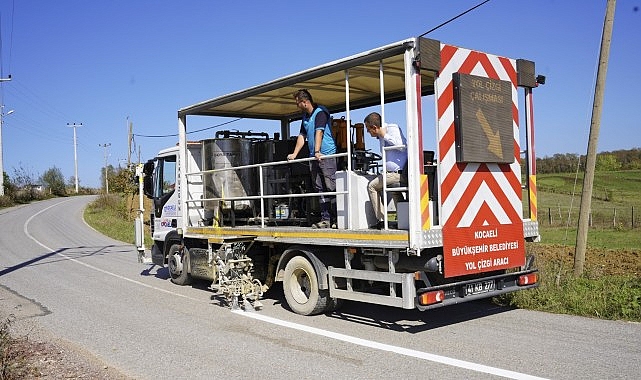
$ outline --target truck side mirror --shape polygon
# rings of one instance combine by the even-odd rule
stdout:
[[[154,168],[154,160],[149,160],[144,164],[143,169],[143,175],[144,173],[143,182],[143,193],[149,198],[153,198],[153,179],[152,175]]]

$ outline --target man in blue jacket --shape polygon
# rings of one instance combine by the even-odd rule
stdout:
[[[300,130],[293,153],[287,156],[288,160],[295,159],[307,140],[310,158],[315,156],[315,160],[309,161],[312,180],[315,190],[320,193],[336,191],[336,183],[335,179],[337,167],[337,162],[335,157],[328,158],[323,156],[336,154],[336,144],[331,129],[329,111],[324,107],[313,102],[312,96],[307,89],[300,89],[293,94],[297,107],[303,112]],[[321,221],[313,224],[312,228],[336,228],[336,196],[320,195]]]

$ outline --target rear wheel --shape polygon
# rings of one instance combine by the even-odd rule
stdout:
[[[303,315],[312,315],[320,313],[326,310],[329,304],[330,299],[328,290],[320,290],[316,272],[312,264],[305,258],[301,256],[295,256],[286,264],[283,285],[283,291],[288,304],[295,313]]]
[[[187,285],[191,284],[191,277],[187,270],[189,263],[189,257],[187,249],[178,244],[172,244],[168,253],[168,267],[172,282],[178,285]]]

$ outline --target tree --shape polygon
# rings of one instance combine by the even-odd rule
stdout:
[[[33,174],[20,163],[20,168],[13,168],[14,174],[13,178],[13,182],[17,188],[25,188],[30,185],[34,184]]]
[[[100,178],[101,184],[101,188],[105,191],[111,192],[113,191],[117,192],[117,190],[112,189],[112,180],[115,175],[115,169],[113,165],[109,164],[106,168],[105,172],[105,167],[101,168],[101,174]],[[107,183],[105,180],[105,174],[106,175]]]
[[[580,161],[579,155],[572,153],[560,154],[558,153],[553,155],[553,157],[545,157],[542,159],[537,159],[537,172],[541,174],[552,173],[574,173],[577,169],[577,165],[581,162],[585,162],[584,158]]]
[[[12,182],[16,189],[15,200],[21,202],[29,202],[35,199],[39,196],[35,191],[32,185],[34,184],[34,176],[29,170],[25,168],[20,161],[20,167],[16,169],[15,167],[13,168],[14,174]]]
[[[67,181],[67,187],[70,188],[75,188],[75,176],[70,176]],[[78,181],[79,185],[81,183],[80,178]]]
[[[110,192],[115,192],[119,193],[132,194],[136,192],[137,188],[137,183],[133,179],[135,175],[135,166],[130,166],[129,168],[125,167],[126,168],[119,167],[114,169],[108,172],[109,176],[108,180],[109,184],[109,188]]]
[[[46,171],[40,178],[43,184],[45,184],[49,189],[51,193],[57,196],[62,196],[66,195],[66,190],[64,177],[60,169],[54,166]]]
[[[596,163],[595,170],[600,172],[611,171],[616,171],[622,169],[622,164],[617,159],[615,155],[611,154],[601,154],[596,157]]]
[[[15,196],[16,188],[15,184],[12,182],[9,176],[6,172],[3,172],[3,178],[4,192],[5,196],[12,198]]]

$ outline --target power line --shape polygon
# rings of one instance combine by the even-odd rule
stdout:
[[[242,118],[238,118],[233,120],[216,125],[209,127],[201,129],[188,132],[187,133],[187,134],[191,134],[217,128],[222,126],[225,125],[242,120]],[[157,135],[148,135],[136,134],[132,134],[132,136],[135,136],[149,138],[156,138],[177,137],[178,135],[179,134]]]
[[[460,14],[446,21],[435,27],[420,35],[419,37],[422,37],[432,32],[449,23],[462,16],[479,7],[490,1],[491,0],[486,0],[482,2]]]
[[[49,103],[18,80],[14,82],[11,82],[7,88],[12,94],[14,96],[25,101],[41,112],[63,120],[69,120],[71,117]]]
[[[27,139],[31,139],[35,137],[41,137],[45,138],[50,142],[56,142],[65,143],[69,141],[67,137],[61,137],[61,134],[57,133],[51,128],[43,126],[40,122],[33,119],[21,112],[16,114],[9,119],[5,120],[5,127],[17,134],[26,135]],[[22,141],[25,139],[18,138],[18,141]]]

